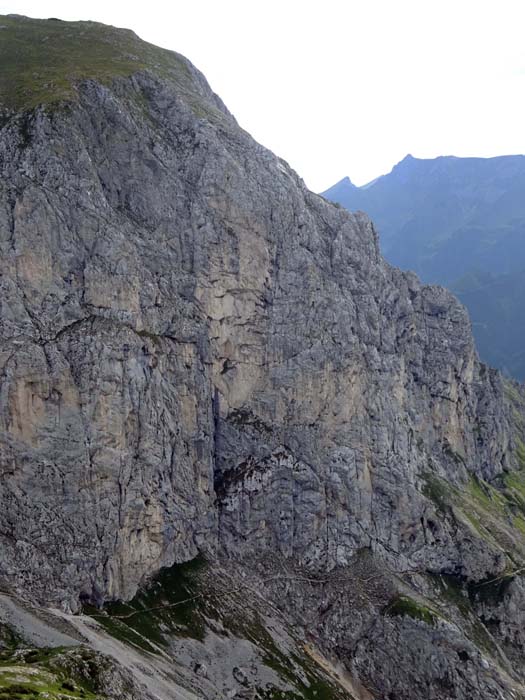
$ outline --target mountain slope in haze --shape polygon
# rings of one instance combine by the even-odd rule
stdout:
[[[17,79],[18,54],[10,50],[1,66],[3,103],[0,124],[0,622],[35,645],[35,616],[49,630],[38,637],[47,647],[59,622],[83,646],[121,666],[107,696],[128,698],[385,700],[525,698],[525,517],[525,401],[522,389],[478,361],[465,309],[444,288],[427,286],[382,260],[374,225],[365,214],[352,214],[309,191],[292,169],[242,131],[197,70],[179,55],[151,47],[128,32],[89,23],[65,23],[1,17],[2,46],[19,46],[28,70]],[[5,653],[4,664],[31,666],[56,686],[61,671],[51,673],[47,660],[24,654],[14,642]],[[0,685],[32,674],[0,664]],[[51,76],[44,93],[26,82],[32,70]],[[74,668],[64,682],[79,684],[83,669]],[[111,48],[99,67],[100,41]],[[65,62],[57,65],[63,31]],[[201,563],[195,580],[186,574]]]
[[[466,275],[453,285],[453,290],[468,309],[471,319],[476,343],[484,360],[493,366],[501,369],[506,375],[515,377],[523,381],[525,376],[525,266],[523,270],[507,274],[473,273]]]
[[[414,270],[425,282],[443,284],[456,293],[469,310],[473,323],[473,329],[481,358],[520,380],[525,379],[525,326],[522,322],[523,297],[520,280],[525,269],[525,156],[519,155],[484,159],[445,157],[428,160],[414,158],[409,155],[389,173],[362,187],[355,187],[347,177],[323,193],[325,197],[349,209],[366,211],[374,220],[378,228],[383,254],[391,263],[404,269]],[[508,293],[512,289],[517,296]]]

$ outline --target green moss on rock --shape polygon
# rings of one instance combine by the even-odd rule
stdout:
[[[440,616],[437,612],[415,600],[407,596],[398,596],[384,609],[384,614],[389,617],[398,617],[396,616],[409,617],[421,621],[431,626],[435,626]]]
[[[516,451],[516,455],[521,468],[525,470],[525,444],[521,438],[517,436],[515,436]]]
[[[476,536],[505,553],[514,562],[522,561],[525,556],[525,472],[510,472],[496,483],[491,485],[473,474],[463,486],[450,484],[435,474],[425,474],[423,492],[426,497],[433,501],[440,512],[453,518],[458,522],[466,524]]]
[[[503,482],[507,500],[511,501],[525,513],[525,471],[507,472],[503,477]]]
[[[455,500],[457,495],[457,489],[449,483],[433,474],[428,473],[423,476],[424,482],[422,491],[425,496],[435,504],[438,510],[444,513],[450,511],[451,505]]]
[[[496,645],[489,632],[480,619],[473,604],[474,600],[472,594],[476,584],[469,584],[459,576],[451,574],[428,574],[428,578],[436,586],[436,595],[439,602],[448,608],[452,606],[459,612],[463,619],[462,627],[473,643],[481,650],[495,658],[499,658],[499,653]]]

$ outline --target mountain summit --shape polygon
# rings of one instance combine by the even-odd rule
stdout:
[[[3,105],[0,133],[1,354],[0,469],[0,593],[1,686],[61,697],[149,698],[384,699],[488,700],[525,697],[524,631],[524,397],[521,389],[478,361],[465,309],[442,287],[428,287],[382,260],[374,227],[367,215],[350,213],[308,190],[293,170],[240,129],[196,69],[177,55],[148,47],[127,32],[93,24],[1,18],[3,45],[21,49],[5,53],[1,64]]]

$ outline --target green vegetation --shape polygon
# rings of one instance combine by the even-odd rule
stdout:
[[[449,574],[436,575],[428,574],[429,579],[435,588],[435,609],[421,603],[407,596],[398,596],[383,610],[384,614],[391,617],[400,616],[405,616],[422,621],[431,626],[435,626],[439,618],[448,619],[452,622],[456,622],[455,616],[450,612],[450,606],[454,607],[459,613],[463,619],[462,627],[472,641],[477,647],[495,658],[499,656],[497,647],[486,628],[479,618],[473,606],[475,600],[488,600],[492,596],[496,597],[501,595],[510,579],[464,584],[460,577]]]
[[[474,644],[492,656],[498,656],[497,648],[485,627],[480,620],[472,604],[475,590],[483,586],[483,582],[464,586],[463,582],[460,577],[450,574],[442,574],[438,575],[428,574],[429,578],[436,588],[437,598],[448,606],[452,605],[459,611],[465,623],[463,627]]]
[[[448,615],[449,606],[454,606],[464,620],[462,627],[476,646],[496,659],[500,658],[500,653],[486,625],[476,612],[478,604],[496,605],[502,601],[506,590],[513,578],[513,571],[523,566],[525,556],[525,470],[506,473],[497,480],[497,487],[473,475],[462,488],[450,484],[435,475],[426,475],[424,492],[436,505],[440,511],[469,526],[474,534],[507,555],[507,572],[500,576],[475,582],[465,581],[459,576],[449,575],[429,576],[435,585],[437,602],[444,615]]]
[[[525,471],[519,471],[506,473],[503,478],[503,481],[507,498],[512,501],[525,510]]]
[[[107,633],[122,642],[130,644],[148,652],[157,653],[157,649],[146,636],[136,631],[133,626],[126,621],[122,620],[117,617],[113,617],[105,610],[101,611],[89,605],[85,605],[83,610],[84,614],[91,616],[105,629]],[[120,604],[114,603],[113,611],[121,612],[119,609]],[[155,644],[159,643],[164,645],[164,641],[157,638]],[[155,629],[152,636],[158,637]]]
[[[431,626],[435,626],[437,621],[440,616],[437,612],[426,606],[407,596],[397,596],[384,610],[384,614],[390,617],[401,616],[405,616],[422,621]]]
[[[516,447],[516,455],[521,468],[525,468],[525,443],[519,437],[515,437]]]
[[[497,482],[498,488],[472,475],[463,488],[456,487],[434,475],[426,475],[425,494],[436,503],[441,512],[447,513],[459,523],[463,522],[479,537],[506,554],[508,572],[502,576],[476,582],[465,582],[460,577],[451,575],[432,577],[436,585],[437,600],[441,602],[445,616],[449,606],[453,605],[463,617],[466,632],[476,646],[496,659],[500,657],[499,651],[486,626],[475,611],[480,602],[492,605],[500,603],[515,571],[522,566],[525,559],[525,471],[514,471],[503,475]]]
[[[205,569],[205,561],[199,557],[189,562],[162,569],[147,586],[140,590],[130,602],[108,602],[100,611],[88,605],[84,607],[84,613],[94,617],[111,635],[120,640],[152,653],[158,653],[158,647],[166,647],[170,636],[204,638],[206,602],[199,587],[199,573]]]
[[[331,682],[313,658],[297,644],[296,652],[283,653],[266,627],[259,612],[248,606],[242,592],[234,590],[227,584],[223,587],[210,581],[210,571],[201,557],[189,562],[164,569],[128,603],[108,603],[101,611],[91,607],[84,608],[84,612],[94,617],[112,635],[120,640],[154,654],[168,649],[172,637],[189,637],[203,641],[207,629],[213,628],[216,633],[248,640],[260,650],[263,662],[283,680],[293,686],[294,690],[284,691],[270,684],[258,689],[259,695],[267,700],[343,700],[344,694],[335,682]]]
[[[508,502],[504,495],[491,485],[475,476],[471,476],[467,486],[467,492],[473,502],[482,510],[492,513],[497,517],[500,516],[504,517],[508,516]]]
[[[505,398],[510,405],[513,427],[513,437],[515,448],[514,456],[520,469],[525,470],[525,443],[522,437],[525,433],[525,395],[523,395],[521,387],[516,383],[508,379],[503,378],[503,382]]]
[[[139,71],[148,70],[175,84],[192,108],[209,113],[211,106],[202,104],[186,59],[174,52],[159,48],[141,40],[131,31],[112,27],[93,22],[66,22],[54,20],[44,20],[0,15],[0,107],[22,110],[32,108],[40,104],[49,104],[77,99],[76,87],[79,82],[90,78],[106,84],[119,77],[127,77]]]
[[[10,658],[20,643],[20,639],[10,627],[0,622],[0,663],[6,658]]]
[[[520,472],[511,472],[504,477],[500,489],[473,475],[462,489],[433,474],[425,474],[423,492],[437,507],[442,512],[451,514],[457,521],[466,523],[475,534],[495,547],[505,552],[512,561],[522,561],[525,557],[525,541],[523,537],[525,530],[525,508],[521,508],[521,499],[525,499],[525,475]]]
[[[505,378],[503,379],[504,385],[504,390],[505,394],[510,401],[515,405],[520,406],[523,404],[524,400],[519,391],[518,390],[516,383],[511,380]]]
[[[453,486],[444,480],[433,474],[428,473],[424,475],[424,483],[422,491],[425,496],[435,504],[439,511],[446,513],[450,510],[459,493],[458,489]]]
[[[442,599],[448,603],[453,605],[461,612],[463,616],[469,616],[472,612],[472,607],[469,599],[463,589],[462,584],[459,578],[453,575],[447,574],[428,574],[428,576],[437,589],[438,597]]]
[[[98,697],[80,685],[68,680],[62,680],[61,676],[42,670],[20,665],[14,665],[6,669],[0,668],[0,699],[9,700],[22,697],[31,700],[38,698],[46,698],[50,700],[62,700],[66,697],[88,700],[94,700]]]
[[[260,694],[268,700],[341,700],[346,696],[335,683],[330,682],[325,674],[320,673],[317,663],[309,656],[307,652],[286,654],[281,651],[256,613],[248,613],[244,616],[233,618],[227,616],[223,621],[226,627],[240,637],[250,640],[262,653],[262,658],[265,665],[275,671],[280,678],[294,686],[295,691],[284,691],[274,686],[270,685],[263,689],[259,689]]]
[[[6,627],[2,625],[0,631],[4,644],[0,658],[0,700],[9,700],[20,699],[33,700],[45,698],[49,700],[81,699],[86,700],[101,700],[96,690],[101,661],[91,650],[82,647],[66,648],[27,648],[12,631],[10,637],[14,642],[11,646],[5,647]]]

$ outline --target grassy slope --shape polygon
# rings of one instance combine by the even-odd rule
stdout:
[[[35,700],[40,697],[49,700],[101,700],[102,696],[96,692],[98,674],[102,671],[101,658],[89,649],[83,647],[47,649],[29,648],[13,634],[11,640],[0,647],[0,700]],[[0,623],[0,633],[9,629]]]
[[[249,640],[259,651],[262,663],[276,673],[285,684],[294,688],[286,691],[269,684],[258,690],[259,696],[267,700],[351,700],[350,696],[317,663],[298,640],[290,653],[284,653],[273,638],[257,608],[246,599],[246,591],[233,589],[229,580],[219,581],[203,559],[198,558],[189,562],[162,569],[131,601],[107,603],[101,611],[87,606],[83,611],[96,619],[112,636],[143,651],[156,654],[169,650],[171,640],[175,638],[191,638],[202,642],[210,629],[226,637]]]
[[[525,493],[525,471],[517,471],[503,475],[500,479],[499,489],[473,476],[463,490],[434,475],[426,474],[425,495],[435,503],[440,511],[445,514],[453,514],[455,520],[460,521],[471,529],[472,533],[506,554],[510,568],[521,568],[525,562],[525,502],[522,502],[522,493]]]
[[[0,16],[0,107],[15,109],[29,109],[41,104],[48,104],[76,98],[76,83],[85,79],[95,79],[105,84],[117,77],[127,77],[140,70],[150,70],[162,77],[175,83],[184,92],[191,94],[193,90],[193,79],[186,60],[174,52],[158,48],[139,39],[133,32],[92,22],[65,22],[57,20],[40,20],[11,16]]]

